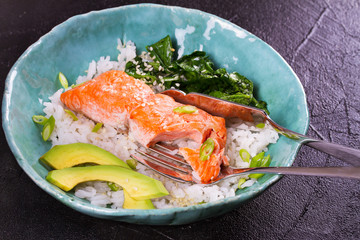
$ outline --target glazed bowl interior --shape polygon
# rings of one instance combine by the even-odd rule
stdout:
[[[305,94],[299,79],[282,57],[263,41],[245,30],[221,18],[197,10],[150,4],[139,4],[98,11],[73,17],[56,27],[27,49],[14,65],[7,78],[3,102],[3,126],[9,145],[19,164],[33,181],[45,191],[63,203],[76,210],[92,216],[134,223],[167,225],[174,224],[183,224],[222,214],[255,197],[280,178],[280,176],[267,174],[251,187],[237,191],[237,196],[210,203],[187,207],[166,209],[146,210],[110,209],[93,206],[86,201],[75,197],[72,192],[65,192],[44,180],[49,170],[37,161],[41,155],[51,148],[51,143],[43,141],[40,134],[40,128],[33,123],[31,117],[36,114],[42,114],[43,104],[60,86],[57,80],[57,73],[65,72],[70,84],[75,83],[77,76],[84,75],[91,60],[98,60],[102,56],[109,56],[115,61],[118,53],[116,49],[118,38],[124,42],[131,40],[136,44],[138,53],[145,50],[145,46],[155,42],[169,34],[175,47],[183,50],[185,55],[200,49],[207,52],[217,67],[225,67],[229,72],[236,71],[252,80],[256,89],[256,97],[267,102],[271,118],[282,126],[297,132],[304,134],[308,127],[308,113]],[[280,136],[279,141],[268,148],[272,158],[271,166],[290,166],[293,162],[300,144]]]

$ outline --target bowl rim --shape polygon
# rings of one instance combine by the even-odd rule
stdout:
[[[32,180],[43,190],[64,204],[78,211],[91,215],[101,217],[144,216],[155,216],[173,214],[181,212],[185,212],[196,209],[206,209],[225,204],[236,202],[240,199],[247,201],[259,195],[280,179],[282,175],[274,175],[265,182],[245,194],[241,194],[215,201],[203,204],[184,207],[176,207],[172,208],[144,210],[140,209],[112,209],[94,206],[89,203],[78,201],[60,191],[54,186],[50,184],[35,171],[30,164],[27,163],[21,151],[17,146],[14,138],[10,133],[9,112],[10,98],[13,91],[13,83],[17,74],[18,67],[31,51],[59,29],[69,27],[74,22],[82,18],[90,18],[98,14],[107,14],[112,12],[121,11],[131,8],[143,8],[141,7],[156,8],[173,9],[190,12],[192,14],[199,14],[206,15],[219,21],[229,24],[234,28],[245,32],[258,38],[257,36],[239,26],[227,20],[210,13],[205,12],[200,10],[176,6],[171,6],[159,4],[145,3],[139,4],[132,4],[111,8],[97,10],[73,16],[52,28],[49,32],[40,37],[36,42],[29,46],[26,50],[18,59],[12,67],[9,72],[6,79],[2,104],[2,121],[3,128],[7,142],[19,165]],[[295,78],[298,83],[303,96],[302,102],[305,107],[305,114],[306,119],[304,128],[299,132],[303,134],[307,132],[309,125],[309,115],[304,88],[296,74],[290,66],[277,51],[264,41],[259,38],[261,42],[267,45],[288,68]],[[295,149],[289,159],[291,160],[284,166],[291,166],[293,163],[301,145],[297,144]],[[238,202],[238,206],[242,203]]]

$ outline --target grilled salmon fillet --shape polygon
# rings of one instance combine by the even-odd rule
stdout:
[[[61,94],[60,100],[70,109],[76,112],[83,114],[96,122],[100,122],[115,127],[127,125],[130,112],[139,105],[146,102],[147,98],[154,94],[151,88],[142,81],[136,79],[128,75],[122,71],[117,71],[113,70],[104,73],[95,78]]]
[[[104,73],[93,79],[79,86],[62,93],[61,100],[70,110],[81,113],[95,121],[119,128],[127,127],[136,140],[144,146],[149,147],[160,141],[172,141],[178,139],[191,139],[201,145],[206,139],[211,138],[215,141],[213,152],[207,161],[200,161],[200,149],[180,148],[179,152],[192,167],[203,183],[205,183],[218,176],[222,164],[228,165],[227,159],[224,155],[224,150],[226,142],[226,135],[225,120],[220,117],[213,116],[200,109],[196,109],[196,111],[191,113],[180,113],[173,110],[184,105],[177,102],[172,98],[166,95],[160,94],[154,94],[151,88],[143,82],[132,77],[121,71],[110,71]]]
[[[203,142],[209,137],[213,129],[220,128],[217,126],[225,126],[225,122],[223,118],[213,116],[198,108],[195,113],[179,113],[174,111],[175,108],[185,106],[177,102],[172,98],[166,95],[160,94],[156,94],[151,97],[147,103],[140,105],[131,112],[129,122],[131,132],[141,144],[148,147],[153,146],[156,142],[165,141],[170,141],[182,138],[189,138],[201,144]],[[222,131],[226,129],[217,129]]]

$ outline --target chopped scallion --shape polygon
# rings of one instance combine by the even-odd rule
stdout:
[[[96,132],[95,133],[99,131],[103,125],[103,123],[97,123],[92,130],[92,132]]]
[[[44,126],[41,134],[44,141],[47,141],[51,135],[54,129],[55,125],[55,120],[53,116],[50,116],[50,117],[46,122]]]
[[[259,173],[255,173],[253,174],[249,174],[249,178],[252,178],[257,179],[263,176],[265,174]]]
[[[241,157],[244,162],[248,162],[250,161],[250,157],[251,157],[249,153],[246,149],[241,149],[239,152],[240,157]]]
[[[33,115],[32,118],[32,120],[36,123],[41,125],[45,125],[45,124],[48,120],[45,116],[39,115]]]
[[[266,155],[268,156],[263,157],[260,161],[259,165],[256,167],[269,167],[271,160],[271,159],[270,155]],[[251,178],[255,178],[257,179],[263,176],[265,174],[257,173],[255,174],[249,174],[250,179]]]
[[[260,167],[261,162],[264,156],[265,152],[260,152],[260,153],[253,157],[250,163],[250,166],[251,168],[256,167]]]
[[[297,140],[301,137],[295,134],[289,134],[284,132],[283,135],[288,138],[290,139]]]
[[[201,161],[205,161],[209,159],[214,149],[215,145],[214,140],[212,138],[208,138],[202,145],[200,148],[200,159]]]
[[[244,178],[242,178],[239,180],[238,187],[240,189],[244,188],[242,187],[241,187],[246,181],[246,179]]]
[[[107,182],[108,187],[112,190],[110,191],[118,191],[119,189],[119,188],[115,183],[111,182]]]
[[[71,111],[67,109],[63,110],[70,115],[74,121],[77,121],[78,119],[76,115]]]
[[[131,169],[136,170],[137,162],[135,159],[130,159],[126,160],[127,165],[131,168]]]
[[[265,123],[259,123],[255,126],[258,128],[264,128],[265,127]]]
[[[189,114],[197,112],[197,108],[194,106],[188,105],[184,105],[186,106],[181,106],[174,109],[173,108],[173,112],[182,113]]]
[[[268,167],[270,165],[271,159],[270,155],[268,155],[264,157],[260,166],[263,167]]]
[[[77,84],[73,84],[69,87],[73,88],[77,87],[85,83],[85,82]]]
[[[66,89],[68,88],[68,83],[67,79],[63,73],[61,72],[59,72],[58,77],[59,80],[61,85]]]

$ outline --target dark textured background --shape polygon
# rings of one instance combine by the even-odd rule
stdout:
[[[171,227],[165,226],[143,226],[97,219],[76,212],[58,202],[35,185],[19,167],[6,142],[3,131],[0,131],[1,150],[0,185],[0,239],[138,239],[142,237],[148,239],[339,239],[360,239],[360,181],[330,178],[286,176],[260,196],[252,201],[225,215],[189,225]],[[148,1],[153,2],[199,9],[222,17],[248,30],[268,43],[284,57],[298,75],[306,91],[311,120],[308,134],[314,137],[354,147],[360,149],[360,12],[359,1],[310,0],[300,1],[202,1],[189,0],[183,1]],[[5,79],[11,67],[22,53],[33,43],[59,23],[74,15],[140,1],[70,1],[51,0],[46,1],[10,0],[0,0],[0,91],[3,92]],[[341,161],[306,147],[302,147],[295,161],[295,166],[321,166],[344,165]]]

